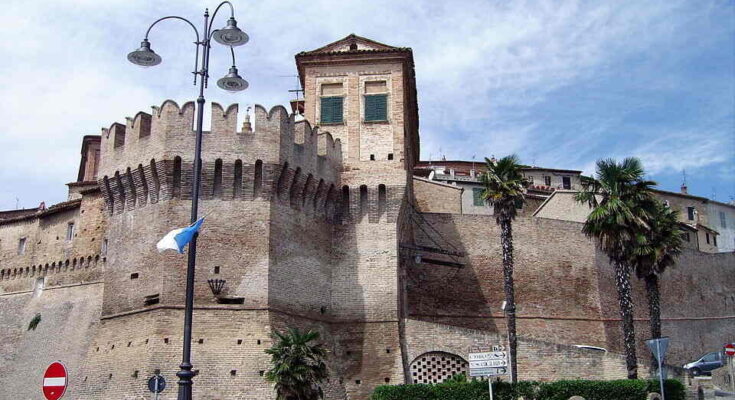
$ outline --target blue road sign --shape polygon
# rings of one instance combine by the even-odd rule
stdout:
[[[149,390],[153,393],[158,393],[162,392],[165,388],[166,386],[166,382],[163,376],[157,374],[157,375],[152,376],[148,381],[148,386]]]

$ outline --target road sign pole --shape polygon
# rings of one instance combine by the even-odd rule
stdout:
[[[732,388],[732,392],[735,393],[735,376],[733,373],[733,365],[735,362],[735,357],[729,355],[728,359],[729,373],[730,377],[729,377]]]
[[[659,372],[660,386],[661,396],[662,400],[665,400],[664,389],[664,377],[662,367],[662,360],[663,356],[661,355],[660,342],[661,341],[657,341],[656,343],[659,356],[658,359]]]
[[[488,382],[489,394],[490,400],[493,400],[493,393],[492,384],[492,380],[491,376],[488,376]]]

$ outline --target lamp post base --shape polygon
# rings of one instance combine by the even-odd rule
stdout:
[[[192,400],[192,379],[195,374],[192,370],[192,364],[184,362],[180,366],[181,370],[176,374],[180,379],[178,382],[179,387],[177,400]]]

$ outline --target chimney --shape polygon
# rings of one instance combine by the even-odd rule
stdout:
[[[682,184],[680,190],[681,193],[684,194],[688,194],[688,189],[686,185],[684,184]]]

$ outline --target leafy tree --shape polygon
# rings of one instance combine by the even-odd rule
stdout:
[[[501,242],[503,254],[504,289],[506,301],[506,308],[511,374],[512,382],[517,382],[517,343],[513,273],[514,269],[512,223],[517,214],[517,207],[522,206],[524,202],[524,188],[528,185],[528,181],[524,178],[521,172],[521,166],[516,155],[511,155],[498,160],[486,158],[487,172],[481,175],[481,181],[485,187],[482,196],[493,207],[496,223],[500,225],[501,231]]]
[[[661,337],[660,303],[660,297],[658,281],[658,276],[664,272],[668,267],[675,265],[682,248],[682,233],[678,217],[678,212],[670,208],[661,201],[655,201],[650,210],[649,229],[645,236],[645,240],[637,246],[632,262],[638,278],[645,281],[650,320],[651,337],[656,338]]]
[[[312,343],[319,339],[319,333],[311,330],[304,333],[295,328],[290,328],[285,332],[274,332],[275,342],[271,348],[264,351],[271,356],[271,368],[265,374],[266,380],[274,384],[278,400],[311,400],[323,398],[323,392],[319,384],[329,375],[324,360],[327,351],[320,343]]]
[[[583,231],[587,236],[596,238],[600,249],[607,255],[615,271],[615,278],[621,317],[628,379],[637,379],[637,361],[630,278],[631,268],[631,259],[637,245],[642,239],[649,228],[648,222],[650,218],[648,212],[653,201],[651,190],[655,183],[644,179],[644,170],[638,158],[626,158],[620,164],[613,159],[598,160],[595,179],[585,181],[584,189],[576,195],[576,200],[589,205],[592,209],[583,227]]]

